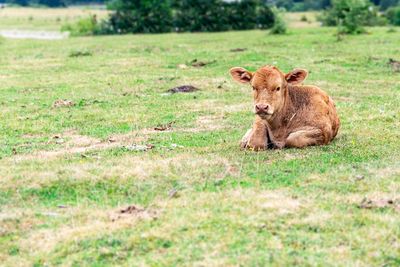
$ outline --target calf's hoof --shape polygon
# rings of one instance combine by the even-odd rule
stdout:
[[[253,151],[262,151],[267,149],[268,147],[267,148],[266,144],[259,143],[255,143],[250,141],[250,142],[243,143],[242,141],[241,146],[241,148]]]

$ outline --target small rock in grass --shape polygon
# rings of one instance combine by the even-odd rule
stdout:
[[[106,140],[110,143],[113,143],[117,141],[117,139],[116,138],[111,136],[112,137],[110,137]]]
[[[168,192],[169,199],[170,198],[175,198],[179,197],[178,190],[174,188],[172,189]]]
[[[133,144],[134,145],[126,146],[125,147],[126,149],[130,151],[147,151],[154,148],[154,145],[150,144],[143,145]]]
[[[179,148],[183,148],[184,146],[176,144],[171,144],[171,149]]]
[[[357,180],[362,180],[366,177],[363,175],[359,175],[361,174],[355,176],[356,181]]]
[[[56,139],[55,143],[58,144],[63,144],[64,143],[64,139],[60,138],[58,139]]]
[[[189,67],[185,64],[179,64],[178,67],[180,69],[186,69]]]

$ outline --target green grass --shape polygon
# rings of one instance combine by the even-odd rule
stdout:
[[[286,36],[273,36],[261,31],[197,34],[140,35],[75,38],[60,41],[0,40],[0,47],[0,176],[0,261],[4,266],[27,265],[119,266],[230,265],[261,266],[399,266],[400,257],[400,213],[391,207],[364,209],[358,207],[364,197],[374,200],[399,198],[400,186],[400,123],[400,74],[393,72],[387,62],[390,57],[400,59],[399,36],[382,28],[370,28],[370,35],[348,36],[338,43],[333,29],[323,28],[292,29]],[[234,83],[227,74],[230,67],[241,66],[254,70],[265,64],[274,64],[286,72],[299,66],[311,71],[306,83],[318,85],[332,96],[336,103],[342,124],[338,137],[329,146],[259,152],[240,151],[238,143],[253,121],[251,89]],[[202,90],[194,93],[165,95],[166,89],[190,83]],[[188,64],[194,59],[216,62],[202,68],[178,68],[178,64]],[[128,215],[118,214],[118,210],[129,205],[145,207],[146,211]],[[73,107],[52,108],[56,99],[68,99],[75,103]],[[150,151],[131,151],[129,144],[154,144]],[[171,132],[154,132],[153,127],[174,121]],[[243,53],[229,52],[235,48],[248,48]],[[80,51],[88,52],[87,56],[70,57]],[[178,192],[175,197],[168,196],[172,188]],[[54,135],[59,135],[63,140],[57,143]],[[111,135],[117,141],[107,142]]]

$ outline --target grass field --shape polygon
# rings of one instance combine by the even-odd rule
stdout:
[[[286,36],[274,36],[262,31],[216,33],[113,36],[72,38],[56,41],[0,39],[0,266],[109,266],[193,266],[294,266],[398,266],[400,262],[400,74],[393,71],[387,63],[390,58],[400,60],[399,31],[390,34],[386,28],[371,28],[368,35],[348,36],[338,43],[332,28],[295,28]],[[241,151],[237,144],[253,121],[251,89],[232,82],[227,71],[234,66],[242,66],[253,70],[265,64],[274,64],[286,72],[297,66],[311,71],[306,83],[320,86],[335,99],[342,124],[338,137],[329,146],[255,152]],[[166,90],[184,84],[196,85],[201,91],[184,94],[165,94]],[[71,100],[74,106],[52,107],[57,99]],[[194,59],[212,63],[199,69],[189,64]],[[153,129],[164,125],[172,125],[165,132]],[[230,52],[237,48],[247,48],[241,52]]]

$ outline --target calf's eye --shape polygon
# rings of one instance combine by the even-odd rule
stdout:
[[[278,87],[277,86],[276,91],[280,91],[280,89],[282,88]]]

